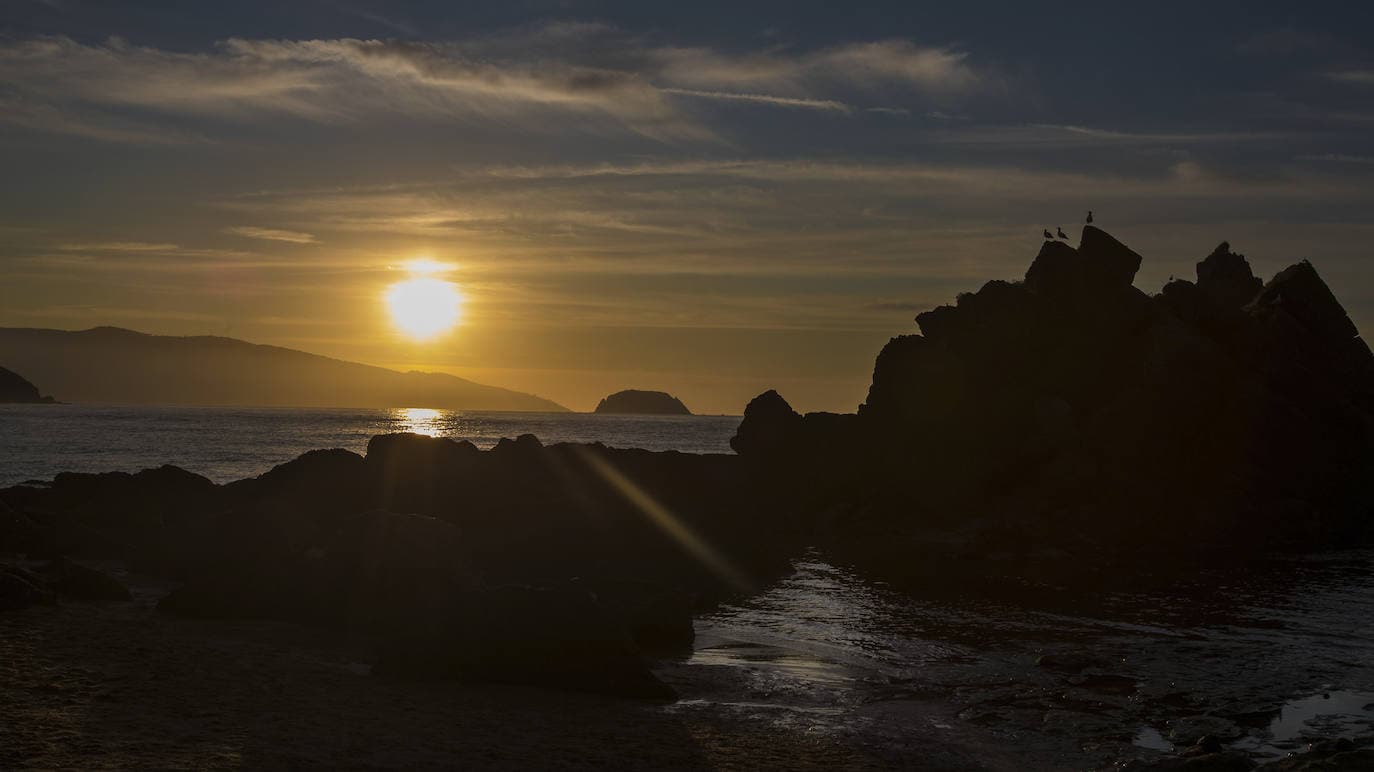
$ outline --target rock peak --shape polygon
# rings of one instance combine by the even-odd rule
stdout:
[[[1062,242],[1045,242],[1025,276],[1025,283],[1028,289],[1041,294],[1055,294],[1114,287],[1130,287],[1143,259],[1136,253],[1104,231],[1093,226],[1084,226],[1078,249]]]
[[[1262,286],[1262,281],[1253,275],[1250,265],[1243,255],[1231,252],[1229,242],[1222,241],[1209,256],[1196,264],[1197,286],[1199,291],[1214,304],[1229,308],[1240,308],[1255,298]]]

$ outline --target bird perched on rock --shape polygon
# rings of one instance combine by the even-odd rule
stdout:
[[[1089,210],[1087,214],[1086,221],[1087,224],[1093,224],[1093,215],[1092,210]]]
[[[1057,227],[1057,237],[1063,239],[1068,240],[1069,236],[1063,232],[1062,227]]]
[[[1054,238],[1053,234],[1046,228],[1043,232],[1045,239],[1049,240],[1053,240]]]

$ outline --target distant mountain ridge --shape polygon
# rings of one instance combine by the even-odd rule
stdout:
[[[446,374],[414,371],[404,372],[279,347],[214,336],[157,336],[117,327],[98,327],[81,331],[28,328],[0,328],[0,360],[70,401],[136,404],[228,405],[298,407],[429,407],[446,409],[568,412],[565,407],[541,397],[477,383]]]

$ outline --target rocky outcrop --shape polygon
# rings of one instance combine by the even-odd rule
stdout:
[[[1141,257],[1098,228],[1088,227],[1079,246],[1047,241],[1021,282],[995,281],[917,317],[920,333],[894,337],[877,356],[870,393],[838,445],[833,428],[813,430],[772,391],[751,402],[733,445],[754,464],[785,458],[795,473],[777,491],[798,500],[797,487],[826,487],[825,509],[847,501],[844,512],[824,514],[820,540],[863,562],[898,571],[947,571],[956,566],[1022,576],[1045,574],[1045,556],[1054,554],[1068,573],[1127,559],[1173,562],[1187,555],[1238,558],[1266,548],[1317,546],[1370,538],[1374,495],[1374,358],[1334,296],[1309,262],[1297,263],[1261,287],[1244,258],[1223,244],[1198,264],[1197,282],[1173,281],[1153,298],[1131,286]]]
[[[661,415],[691,415],[690,411],[680,400],[665,392],[636,390],[624,390],[612,394],[602,399],[594,411],[599,414],[638,414]]]
[[[56,401],[50,396],[41,395],[38,388],[17,373],[4,368],[0,366],[0,403],[19,403],[52,404]]]

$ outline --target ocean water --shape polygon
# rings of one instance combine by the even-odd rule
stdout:
[[[419,408],[373,409],[320,409],[58,405],[0,405],[0,488],[31,479],[46,480],[63,471],[97,472],[130,471],[172,464],[203,475],[219,483],[255,476],[312,449],[343,448],[362,453],[372,435],[399,432],[413,432],[468,441],[487,449],[502,438],[531,433],[544,442],[602,442],[610,446],[703,453],[730,453],[729,441],[741,419],[729,416],[629,416],[565,413],[529,413],[454,411]]]

